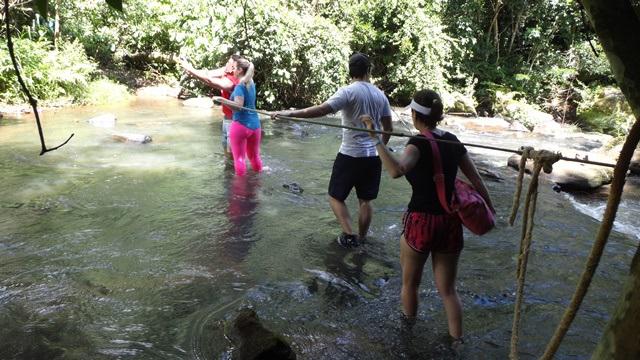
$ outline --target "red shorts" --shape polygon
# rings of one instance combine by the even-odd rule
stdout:
[[[435,252],[446,253],[459,253],[463,248],[463,237],[462,226],[459,217],[454,214],[446,214],[438,215],[422,212],[406,212],[403,218],[403,233],[408,245],[416,251],[423,253]]]

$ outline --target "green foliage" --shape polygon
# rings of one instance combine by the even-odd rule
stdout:
[[[470,56],[460,56],[454,52],[454,61],[459,62],[463,71],[477,77],[476,95],[481,107],[490,110],[494,107],[489,102],[491,90],[483,87],[487,85],[496,84],[520,93],[531,103],[539,104],[555,112],[557,107],[564,107],[576,90],[592,69],[583,59],[585,54],[582,44],[586,44],[586,39],[594,36],[582,21],[579,8],[573,0],[561,1],[542,1],[508,0],[487,2],[480,0],[447,0],[445,4],[443,20],[450,35],[458,39],[461,47],[467,50]],[[576,44],[579,51],[573,49]]]
[[[527,103],[522,93],[513,91],[509,92],[504,92],[500,90],[496,90],[494,93],[495,99],[494,110],[506,117],[507,120],[512,121],[518,121],[528,128],[533,129],[534,125],[531,121],[530,114],[538,109]]]
[[[451,66],[453,50],[457,45],[456,41],[445,33],[440,20],[426,1],[394,0],[363,1],[354,11],[355,22],[351,44],[352,49],[369,54],[374,65],[373,74],[377,84],[386,92],[392,102],[407,104],[417,89],[430,88],[440,92],[450,92],[449,80],[459,75],[455,68]]]
[[[284,9],[279,1],[261,1],[233,19],[227,39],[233,48],[242,49],[245,56],[254,62],[257,72],[255,78],[261,98],[267,107],[279,108],[284,107],[299,107],[312,105],[324,101],[340,86],[346,84],[346,62],[350,53],[346,38],[337,27],[327,20],[307,13],[300,13]]]
[[[285,2],[274,0],[251,2],[245,10],[230,4],[210,4],[205,8],[194,10],[198,2],[186,2],[178,6],[178,18],[183,20],[173,34],[173,40],[180,49],[180,53],[187,55],[196,66],[204,68],[216,68],[224,64],[231,53],[239,52],[254,63],[256,70],[255,80],[258,88],[260,106],[273,108],[306,106],[323,101],[345,82],[345,65],[349,52],[346,38],[336,26],[329,21],[310,13],[302,1],[297,9],[287,7]]]
[[[578,110],[578,125],[587,130],[605,133],[618,137],[625,136],[628,132],[635,120],[632,112],[622,92],[617,87],[597,87],[592,89],[586,89],[581,92],[582,98]]]
[[[345,1],[323,0],[249,0],[242,2],[227,0],[127,0],[124,12],[115,10],[122,6],[122,0],[59,0],[59,7],[46,0],[37,0],[38,5],[49,5],[48,13],[57,12],[61,20],[62,38],[56,50],[51,44],[53,34],[49,23],[32,26],[32,15],[14,10],[14,25],[23,38],[33,37],[33,41],[17,39],[17,48],[30,87],[39,99],[70,98],[82,102],[98,102],[112,92],[123,93],[118,85],[104,81],[90,82],[96,67],[86,54],[107,74],[128,78],[128,85],[133,86],[182,75],[172,58],[177,55],[187,55],[194,67],[211,69],[221,67],[231,53],[240,53],[255,63],[259,107],[268,109],[306,106],[319,103],[348,82],[345,63],[352,52],[360,51],[369,55],[374,65],[372,81],[384,90],[394,104],[406,104],[417,89],[430,88],[440,92],[447,110],[471,112],[477,107],[482,113],[499,113],[527,124],[527,116],[541,108],[563,121],[578,121],[584,128],[617,134],[625,132],[625,109],[604,109],[599,105],[600,87],[614,84],[606,58],[597,41],[591,41],[600,55],[596,57],[587,41],[595,36],[582,18],[576,0],[548,1],[509,0],[494,1],[476,0],[361,0]],[[0,50],[0,101],[9,102],[23,101],[5,50]]]
[[[86,93],[83,96],[81,100],[82,103],[94,105],[111,104],[125,102],[131,100],[132,96],[125,85],[119,84],[107,79],[99,79],[89,83]]]
[[[15,39],[14,44],[16,56],[21,68],[23,78],[32,95],[39,100],[51,100],[64,97],[74,99],[81,98],[86,91],[89,80],[96,69],[96,65],[88,59],[81,44],[77,42],[64,42],[56,49],[52,48],[51,44],[44,40],[33,41],[25,39]],[[3,49],[0,52],[0,101],[8,103],[24,102],[26,99],[22,93],[15,76],[15,72],[7,50]]]
[[[596,83],[604,85],[614,84],[615,81],[605,54],[600,44],[596,41],[591,41],[594,48],[598,55],[596,55],[587,41],[583,41],[570,49],[571,53],[575,55],[577,59],[576,64],[577,75],[579,80],[583,83]]]

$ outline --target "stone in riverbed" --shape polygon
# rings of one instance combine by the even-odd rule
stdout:
[[[123,133],[116,133],[112,135],[113,139],[120,142],[130,142],[144,144],[151,142],[152,140],[151,136],[143,134]]]
[[[300,194],[305,190],[298,184],[294,182],[293,183],[285,184],[283,184],[283,188],[287,189],[293,193]]]
[[[548,180],[557,184],[562,191],[582,191],[595,189],[611,182],[614,171],[610,168],[599,166],[568,162],[561,160],[553,165],[553,170],[551,174],[545,174]],[[518,170],[520,159],[520,155],[515,154],[508,158],[508,166]],[[533,160],[528,160],[524,172],[531,173],[533,166]]]
[[[292,360],[296,359],[296,355],[288,344],[282,337],[267,329],[263,326],[254,310],[245,308],[241,310],[232,323],[230,335],[232,341],[237,347],[233,354],[233,359],[240,360],[268,359],[281,360]]]

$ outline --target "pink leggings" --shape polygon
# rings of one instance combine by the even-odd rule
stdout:
[[[242,176],[246,174],[246,168],[245,155],[249,160],[254,171],[259,172],[262,170],[262,162],[260,156],[261,128],[253,130],[246,127],[237,121],[233,121],[230,127],[229,136],[234,163],[235,175]]]

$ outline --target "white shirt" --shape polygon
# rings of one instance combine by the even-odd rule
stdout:
[[[349,85],[341,88],[325,102],[335,111],[342,110],[342,125],[347,126],[361,128],[366,128],[363,122],[359,120],[361,115],[369,115],[373,120],[374,126],[376,130],[381,130],[381,121],[382,117],[391,117],[391,111],[389,102],[383,92],[369,82],[357,81]],[[364,157],[377,156],[376,146],[377,140],[371,138],[367,132],[357,131],[343,128],[342,141],[339,152],[346,155],[354,157]]]

